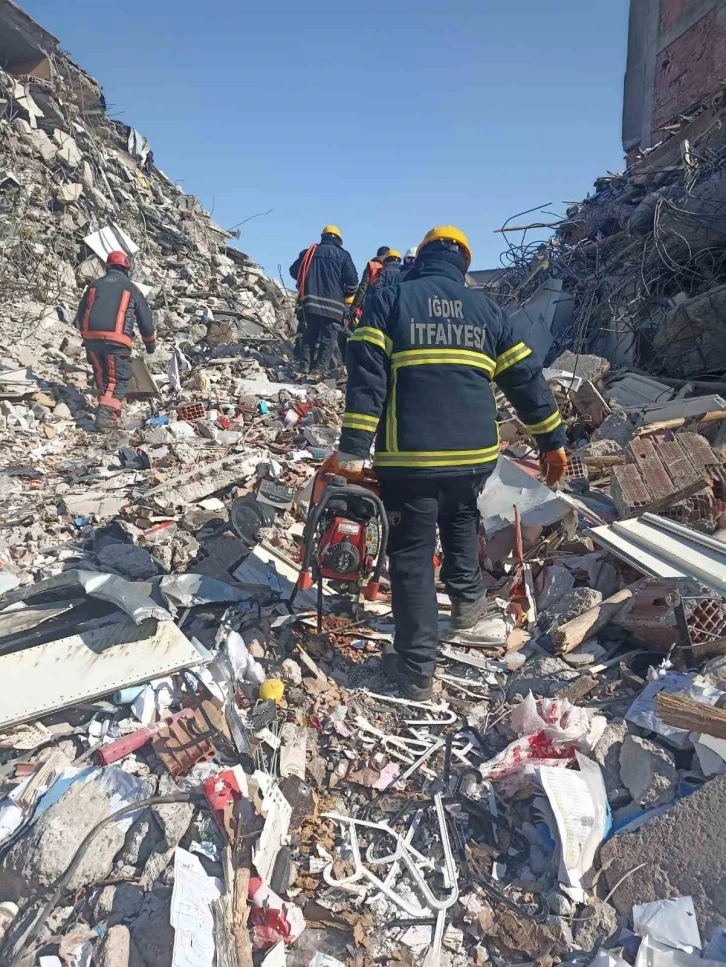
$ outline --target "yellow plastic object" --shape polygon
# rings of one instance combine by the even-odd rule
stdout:
[[[346,296],[344,299],[345,305],[352,305],[353,302],[355,297],[354,295],[349,295],[351,296]]]
[[[321,235],[330,234],[335,235],[342,240],[342,235],[341,231],[337,226],[333,225],[326,225],[322,230]]]
[[[262,683],[259,688],[259,698],[264,701],[272,700],[277,704],[282,699],[284,692],[284,685],[282,681],[278,679],[269,679]]]
[[[471,265],[471,251],[468,239],[464,232],[452,225],[436,226],[428,232],[418,247],[419,254],[426,245],[437,240],[446,240],[455,242],[465,250],[468,265]]]
[[[401,253],[397,250],[393,249],[389,249],[387,253],[384,258],[384,261],[391,258],[396,258],[400,260],[402,258]]]

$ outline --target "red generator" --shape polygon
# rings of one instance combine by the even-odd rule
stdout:
[[[365,598],[372,601],[377,598],[387,546],[389,527],[386,513],[377,490],[377,480],[373,475],[360,485],[348,483],[344,477],[329,473],[318,473],[314,479],[312,499],[304,532],[303,558],[297,584],[289,603],[291,607],[298,591],[310,589],[316,581],[318,585],[317,617],[319,634],[322,630],[322,581],[329,580],[340,590],[362,592]],[[369,574],[371,579],[362,587]]]

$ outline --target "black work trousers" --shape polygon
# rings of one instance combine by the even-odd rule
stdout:
[[[120,415],[132,372],[131,348],[109,341],[101,340],[85,340],[87,357],[93,368],[98,404],[96,422],[99,427],[112,425]]]
[[[329,316],[318,315],[306,311],[305,318],[306,327],[302,343],[301,361],[312,369],[325,373],[329,366],[334,351],[336,347],[336,341],[339,325],[336,320]]]
[[[439,643],[437,606],[433,559],[436,545],[436,528],[438,524],[443,552],[441,576],[450,597],[470,601],[477,600],[484,592],[479,562],[477,498],[488,473],[423,477],[412,475],[381,480],[382,499],[389,518],[390,530],[388,550],[395,634],[394,647],[405,668],[416,677],[431,678],[435,672],[437,651]]]

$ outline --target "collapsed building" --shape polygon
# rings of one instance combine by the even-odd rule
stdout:
[[[529,431],[498,395],[502,457],[480,500],[482,577],[488,590],[486,614],[471,632],[455,633],[447,594],[438,593],[441,646],[432,702],[412,704],[394,693],[382,671],[381,650],[394,640],[387,575],[377,601],[321,579],[318,592],[297,580],[305,547],[318,535],[313,479],[339,440],[345,379],[300,379],[292,364],[290,294],[234,246],[234,238],[159,169],[143,134],[107,117],[101,86],[61,52],[58,41],[9,0],[0,0],[0,963],[14,967],[329,967],[593,964],[597,967],[703,967],[726,962],[726,711],[726,404],[712,378],[726,369],[714,319],[723,277],[718,203],[721,191],[720,92],[687,83],[667,118],[654,62],[669,84],[693,65],[676,57],[680,37],[707,35],[710,64],[717,63],[722,3],[633,2],[628,89],[639,71],[652,78],[653,106],[627,106],[629,169],[597,183],[595,196],[573,207],[550,240],[508,248],[506,268],[470,276],[510,309],[541,355],[568,429],[570,470],[561,493],[544,487]],[[111,434],[92,434],[90,373],[72,317],[84,286],[116,247],[129,253],[155,313],[161,345],[149,369],[138,359],[122,425]],[[381,541],[381,522],[365,521],[365,544]]]
[[[721,79],[726,58],[726,5],[722,2],[677,2],[673,0],[632,0],[623,117],[623,142],[628,164],[626,171],[597,178],[593,195],[570,207],[548,240],[529,241],[541,223],[519,235],[516,225],[533,219],[515,219],[503,227],[508,243],[501,270],[488,272],[479,282],[508,309],[522,308],[538,329],[544,326],[541,350],[549,362],[565,349],[607,357],[614,369],[637,371],[668,381],[722,380],[726,368],[726,344],[722,329],[726,299],[726,107]]]
[[[45,364],[79,357],[80,342],[72,322],[83,287],[103,273],[104,259],[112,249],[122,250],[134,259],[134,278],[154,309],[158,331],[165,348],[155,365],[166,364],[175,338],[193,341],[209,334],[214,344],[233,342],[239,329],[251,336],[277,334],[289,319],[287,293],[231,243],[240,235],[220,227],[194,196],[183,193],[154,163],[153,151],[143,134],[107,116],[101,86],[61,51],[57,39],[37,25],[10,0],[3,0],[0,9],[0,311],[3,322],[0,338],[7,359],[31,358],[35,348]]]

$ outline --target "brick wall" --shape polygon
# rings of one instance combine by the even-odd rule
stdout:
[[[694,0],[661,0],[659,28],[661,35],[675,24],[683,17],[689,14],[695,5]]]
[[[717,58],[717,47],[724,46],[724,32],[717,29],[716,13],[713,11],[696,23],[657,56],[652,124],[654,140],[661,140],[659,130],[716,87],[715,65]]]
[[[721,88],[726,77],[726,0],[631,0],[628,52],[623,119],[623,142],[627,152],[658,143],[666,134],[664,128]]]

